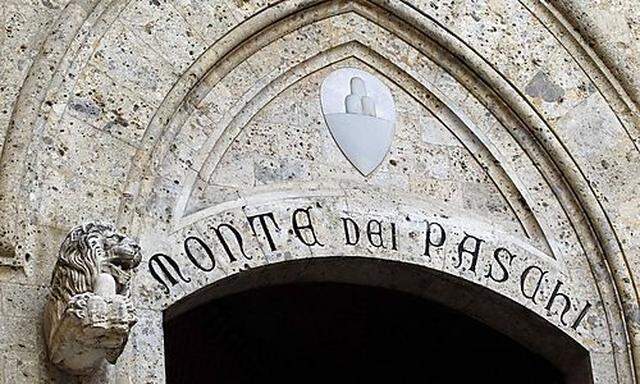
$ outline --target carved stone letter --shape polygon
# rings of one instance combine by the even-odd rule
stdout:
[[[129,296],[129,282],[141,260],[140,249],[135,241],[116,232],[114,226],[91,222],[74,228],[63,241],[53,273],[49,300],[45,309],[44,328],[49,358],[58,367],[74,375],[87,375],[93,373],[105,360],[113,364],[121,354],[126,344],[131,328],[136,322],[137,318]]]

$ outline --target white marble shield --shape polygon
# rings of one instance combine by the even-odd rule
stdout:
[[[395,108],[391,92],[380,80],[368,73],[354,68],[343,68],[330,73],[321,85],[321,103],[325,120],[333,137],[341,151],[357,170],[365,176],[371,174],[383,161],[391,145],[393,137],[396,117]]]

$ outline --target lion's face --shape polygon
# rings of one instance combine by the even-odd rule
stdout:
[[[138,266],[141,260],[140,247],[133,239],[110,230],[100,234],[104,251],[104,254],[100,264],[101,271],[112,274],[118,284],[120,289],[126,286],[131,276],[132,270]]]
[[[106,254],[104,262],[114,265],[125,270],[129,270],[138,266],[141,260],[140,247],[134,240],[126,236],[113,232],[111,233],[104,234],[103,246]]]

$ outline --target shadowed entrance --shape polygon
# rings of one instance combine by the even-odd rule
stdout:
[[[433,302],[410,294],[388,289],[341,283],[308,283],[288,284],[254,289],[221,297],[168,320],[165,326],[165,345],[168,383],[256,383],[264,380],[286,382],[386,382],[464,383],[471,382],[513,383],[515,377],[519,383],[564,383],[561,372],[547,361],[514,341],[471,318]]]

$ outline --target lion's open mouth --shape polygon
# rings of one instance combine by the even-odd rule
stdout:
[[[102,266],[103,271],[109,273],[113,276],[116,283],[117,293],[120,293],[126,290],[127,285],[133,274],[133,269],[140,263],[141,255],[137,252],[125,252],[124,250],[120,250],[116,255],[103,261]]]
[[[108,253],[110,257],[107,257],[105,261],[106,262],[115,266],[123,270],[130,270],[138,266],[141,260],[141,255],[138,248],[134,248],[126,246],[118,246],[112,248]]]
[[[135,256],[136,255],[132,253],[131,255],[125,255],[127,256],[131,256],[127,258],[117,257],[107,261],[109,262],[108,263],[122,270],[130,270],[134,268],[138,264],[134,261],[136,260]]]

